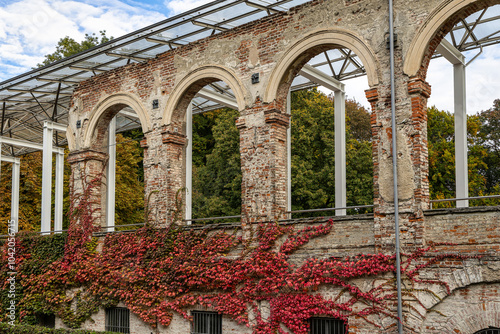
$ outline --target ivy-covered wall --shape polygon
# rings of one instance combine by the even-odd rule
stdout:
[[[191,320],[189,310],[202,308],[211,309],[248,328],[253,333],[308,333],[309,319],[314,316],[327,316],[346,320],[350,333],[386,333],[392,330],[397,320],[395,309],[395,259],[393,255],[363,253],[355,256],[356,247],[349,250],[352,256],[346,256],[346,251],[335,254],[332,250],[343,242],[335,237],[336,229],[346,225],[345,221],[322,220],[298,225],[269,223],[255,224],[244,233],[239,229],[225,228],[182,228],[174,224],[165,230],[147,226],[133,233],[121,234],[109,234],[101,238],[94,237],[91,219],[82,219],[72,225],[67,235],[39,236],[20,233],[16,239],[17,295],[18,323],[36,323],[36,314],[54,314],[68,327],[77,329],[101,309],[119,304],[127,307],[154,331],[167,332],[174,316]],[[429,308],[428,299],[440,300],[452,292],[446,279],[436,274],[441,266],[451,263],[459,267],[476,257],[450,252],[451,244],[437,244],[430,247],[405,253],[402,262],[405,317],[425,317]],[[7,252],[2,255],[2,292],[7,291]],[[3,292],[0,301],[4,307],[10,302]],[[6,314],[0,314],[1,321],[7,322]],[[268,305],[266,312],[261,306]]]

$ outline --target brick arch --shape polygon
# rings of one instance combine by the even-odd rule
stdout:
[[[367,73],[368,81],[370,88],[379,84],[379,64],[371,47],[358,35],[350,31],[337,28],[338,29],[318,30],[306,36],[297,42],[288,49],[278,63],[271,74],[266,90],[264,101],[270,103],[281,96],[285,96],[294,77],[305,64],[314,56],[322,51],[326,51],[338,47],[343,47],[348,48],[353,51],[359,57],[365,68]]]
[[[432,308],[436,312],[428,312],[423,321],[419,332],[433,334],[449,333],[468,334],[472,334],[491,326],[496,327],[500,327],[500,302],[496,296],[497,292],[500,287],[500,283],[478,283],[464,286],[453,290],[452,294],[443,299]]]
[[[418,76],[425,78],[428,65],[431,58],[436,48],[444,37],[453,27],[458,21],[480,10],[496,4],[500,4],[500,0],[446,0],[432,12],[421,26],[412,40],[405,57],[403,68],[404,73],[411,77]]]
[[[163,124],[166,125],[173,123],[182,123],[184,119],[184,114],[190,102],[199,90],[208,84],[218,81],[222,81],[230,87],[235,96],[238,106],[238,110],[241,111],[245,109],[246,103],[245,98],[246,96],[243,84],[231,70],[221,66],[213,65],[208,65],[196,69],[192,71],[181,80],[175,87],[168,99],[163,115]]]
[[[97,144],[103,140],[109,121],[122,109],[128,106],[132,108],[138,116],[140,120],[143,132],[146,133],[151,129],[151,124],[150,117],[143,105],[140,101],[138,97],[130,93],[124,92],[120,92],[106,97],[97,103],[93,109],[87,126],[85,131],[83,140],[84,144],[84,148],[89,148],[93,145]]]

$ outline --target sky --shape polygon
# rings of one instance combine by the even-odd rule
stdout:
[[[45,55],[55,51],[55,47],[60,38],[69,36],[78,41],[83,40],[85,33],[100,35],[99,31],[106,30],[107,36],[118,37],[169,17],[183,12],[209,2],[209,0],[147,0],[143,1],[125,0],[81,0],[77,1],[63,0],[0,0],[0,82],[28,71],[37,64],[43,61]],[[467,112],[471,114],[490,108],[493,104],[493,100],[500,97],[500,46],[485,48],[483,53],[467,67]],[[442,58],[431,61],[427,79],[432,87],[432,95],[428,102],[429,106],[434,105],[440,109],[453,111],[453,73],[452,66]],[[367,107],[369,106],[363,91],[368,88],[366,77],[345,81],[347,96],[356,100]],[[476,50],[466,55],[469,59],[473,57]]]

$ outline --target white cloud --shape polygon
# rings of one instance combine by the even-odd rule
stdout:
[[[212,1],[214,0],[165,0],[164,3],[166,7],[170,10],[173,15],[179,14],[183,12],[185,12],[203,5]]]
[[[54,52],[57,43],[62,37],[69,36],[80,42],[84,37],[85,33],[97,34],[102,30],[106,30],[108,36],[118,37],[166,18],[163,14],[150,11],[141,7],[134,7],[117,0],[98,0],[76,1],[54,0],[22,0],[20,1],[12,1],[7,5],[0,6],[0,65],[0,81],[7,79],[13,75],[29,71],[34,66],[42,61],[44,55]]]
[[[497,45],[484,48],[484,52],[466,68],[466,88],[467,114],[473,114],[491,108],[494,100],[500,98],[500,46]],[[453,66],[443,58],[439,58],[431,61],[428,72],[427,81],[432,85],[432,93],[427,104],[430,106],[435,105],[438,109],[454,111],[453,70]],[[476,50],[466,54],[466,59],[469,60],[479,51]]]

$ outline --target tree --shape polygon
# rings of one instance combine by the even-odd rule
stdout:
[[[454,198],[456,193],[455,189],[456,185],[455,178],[455,154],[454,131],[454,115],[447,111],[441,111],[434,107],[430,107],[427,114],[428,120],[428,141],[429,173],[430,193],[431,199],[435,199]],[[485,159],[489,154],[487,150],[481,143],[481,134],[480,136],[481,122],[479,116],[470,114],[467,118],[468,144],[468,172],[470,195],[475,196],[486,195],[486,183],[485,172],[488,167],[485,162]],[[436,206],[452,206],[453,202],[445,202]]]
[[[116,200],[115,209],[115,225],[132,224],[136,224],[144,222],[144,192],[143,169],[142,163],[143,161],[143,150],[140,146],[138,141],[130,138],[136,137],[139,132],[142,139],[142,132],[136,130],[132,130],[124,134],[116,134],[116,140],[117,144],[116,149],[117,162],[116,167],[116,177],[115,196]]]
[[[491,194],[500,194],[500,111],[500,99],[498,99],[493,102],[493,107],[485,111],[479,112],[479,121],[482,123],[479,131],[479,142],[484,146],[488,153],[484,160],[487,167],[485,170],[486,184],[486,191]]]
[[[236,127],[234,119],[239,113],[235,110],[225,108],[193,116],[193,218],[236,215],[241,214],[241,165],[239,149],[239,131]]]
[[[293,92],[291,101],[292,117],[292,204],[293,210],[335,207],[335,183],[334,102],[332,97],[327,96],[316,89]],[[354,100],[346,100],[346,172],[347,206],[373,204],[373,170],[371,136],[370,116],[367,110]],[[320,211],[320,216],[326,213]],[[310,212],[305,216],[311,216]]]
[[[84,40],[80,42],[75,41],[74,39],[68,36],[60,39],[56,46],[56,51],[50,54],[46,55],[44,60],[41,64],[37,64],[37,67],[42,67],[50,64],[59,60],[63,59],[91,48],[101,44],[106,43],[113,39],[113,37],[107,37],[105,30],[99,32],[101,36],[96,36],[94,32],[92,35],[86,34]]]

